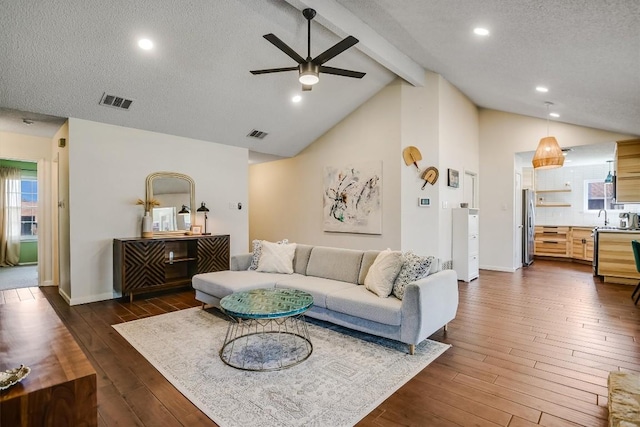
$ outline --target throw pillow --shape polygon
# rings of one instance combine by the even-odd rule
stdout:
[[[259,261],[262,251],[262,240],[256,240],[258,239],[252,241],[252,257],[250,265],[248,270],[257,270]],[[288,239],[284,239],[276,243],[281,244],[288,244]]]
[[[262,244],[262,254],[259,261],[257,271],[259,272],[280,273],[293,274],[293,259],[295,254],[296,244],[282,244],[263,241]]]
[[[397,298],[402,300],[404,296],[406,285],[427,276],[435,258],[432,256],[422,257],[410,252],[408,252],[403,255],[403,265],[393,284],[393,293]]]
[[[380,297],[386,298],[391,294],[395,278],[398,274],[402,266],[402,253],[398,251],[392,251],[388,249],[379,253],[369,270],[364,280],[364,284],[367,289]]]

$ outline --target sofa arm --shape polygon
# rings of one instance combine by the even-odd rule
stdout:
[[[407,285],[402,303],[402,314],[401,341],[410,344],[418,344],[455,318],[458,305],[458,287],[457,276],[454,270],[443,270]]]
[[[248,254],[232,255],[230,261],[230,270],[237,271],[248,270],[249,266],[250,266],[253,253],[246,253]]]

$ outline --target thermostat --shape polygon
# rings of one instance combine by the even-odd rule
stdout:
[[[429,198],[419,198],[418,201],[418,205],[421,207],[429,207],[431,206]]]

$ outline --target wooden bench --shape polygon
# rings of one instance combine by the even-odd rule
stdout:
[[[97,426],[97,407],[96,372],[78,345],[46,299],[37,299],[0,305],[0,371],[16,368],[23,364],[31,368],[30,374],[18,384],[0,392],[0,426]]]

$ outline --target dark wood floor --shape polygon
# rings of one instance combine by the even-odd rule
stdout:
[[[440,331],[431,338],[454,346],[395,393],[362,421],[360,426],[502,426],[521,427],[540,425],[553,427],[570,426],[607,426],[607,376],[609,371],[640,371],[640,307],[634,306],[630,297],[633,287],[601,283],[593,278],[589,266],[568,263],[538,260],[532,267],[512,273],[482,271],[479,279],[468,284],[460,283],[460,304],[457,317],[450,325],[446,337]],[[69,307],[57,293],[56,288],[42,288],[42,292],[54,307],[98,372],[98,401],[100,426],[215,425],[176,390],[111,328],[111,324],[199,305],[190,291],[175,292],[146,298],[139,296],[132,304],[127,301],[109,301]],[[0,303],[15,303],[28,297],[26,292],[8,294],[4,291]],[[35,298],[42,297],[36,287],[27,290]]]

